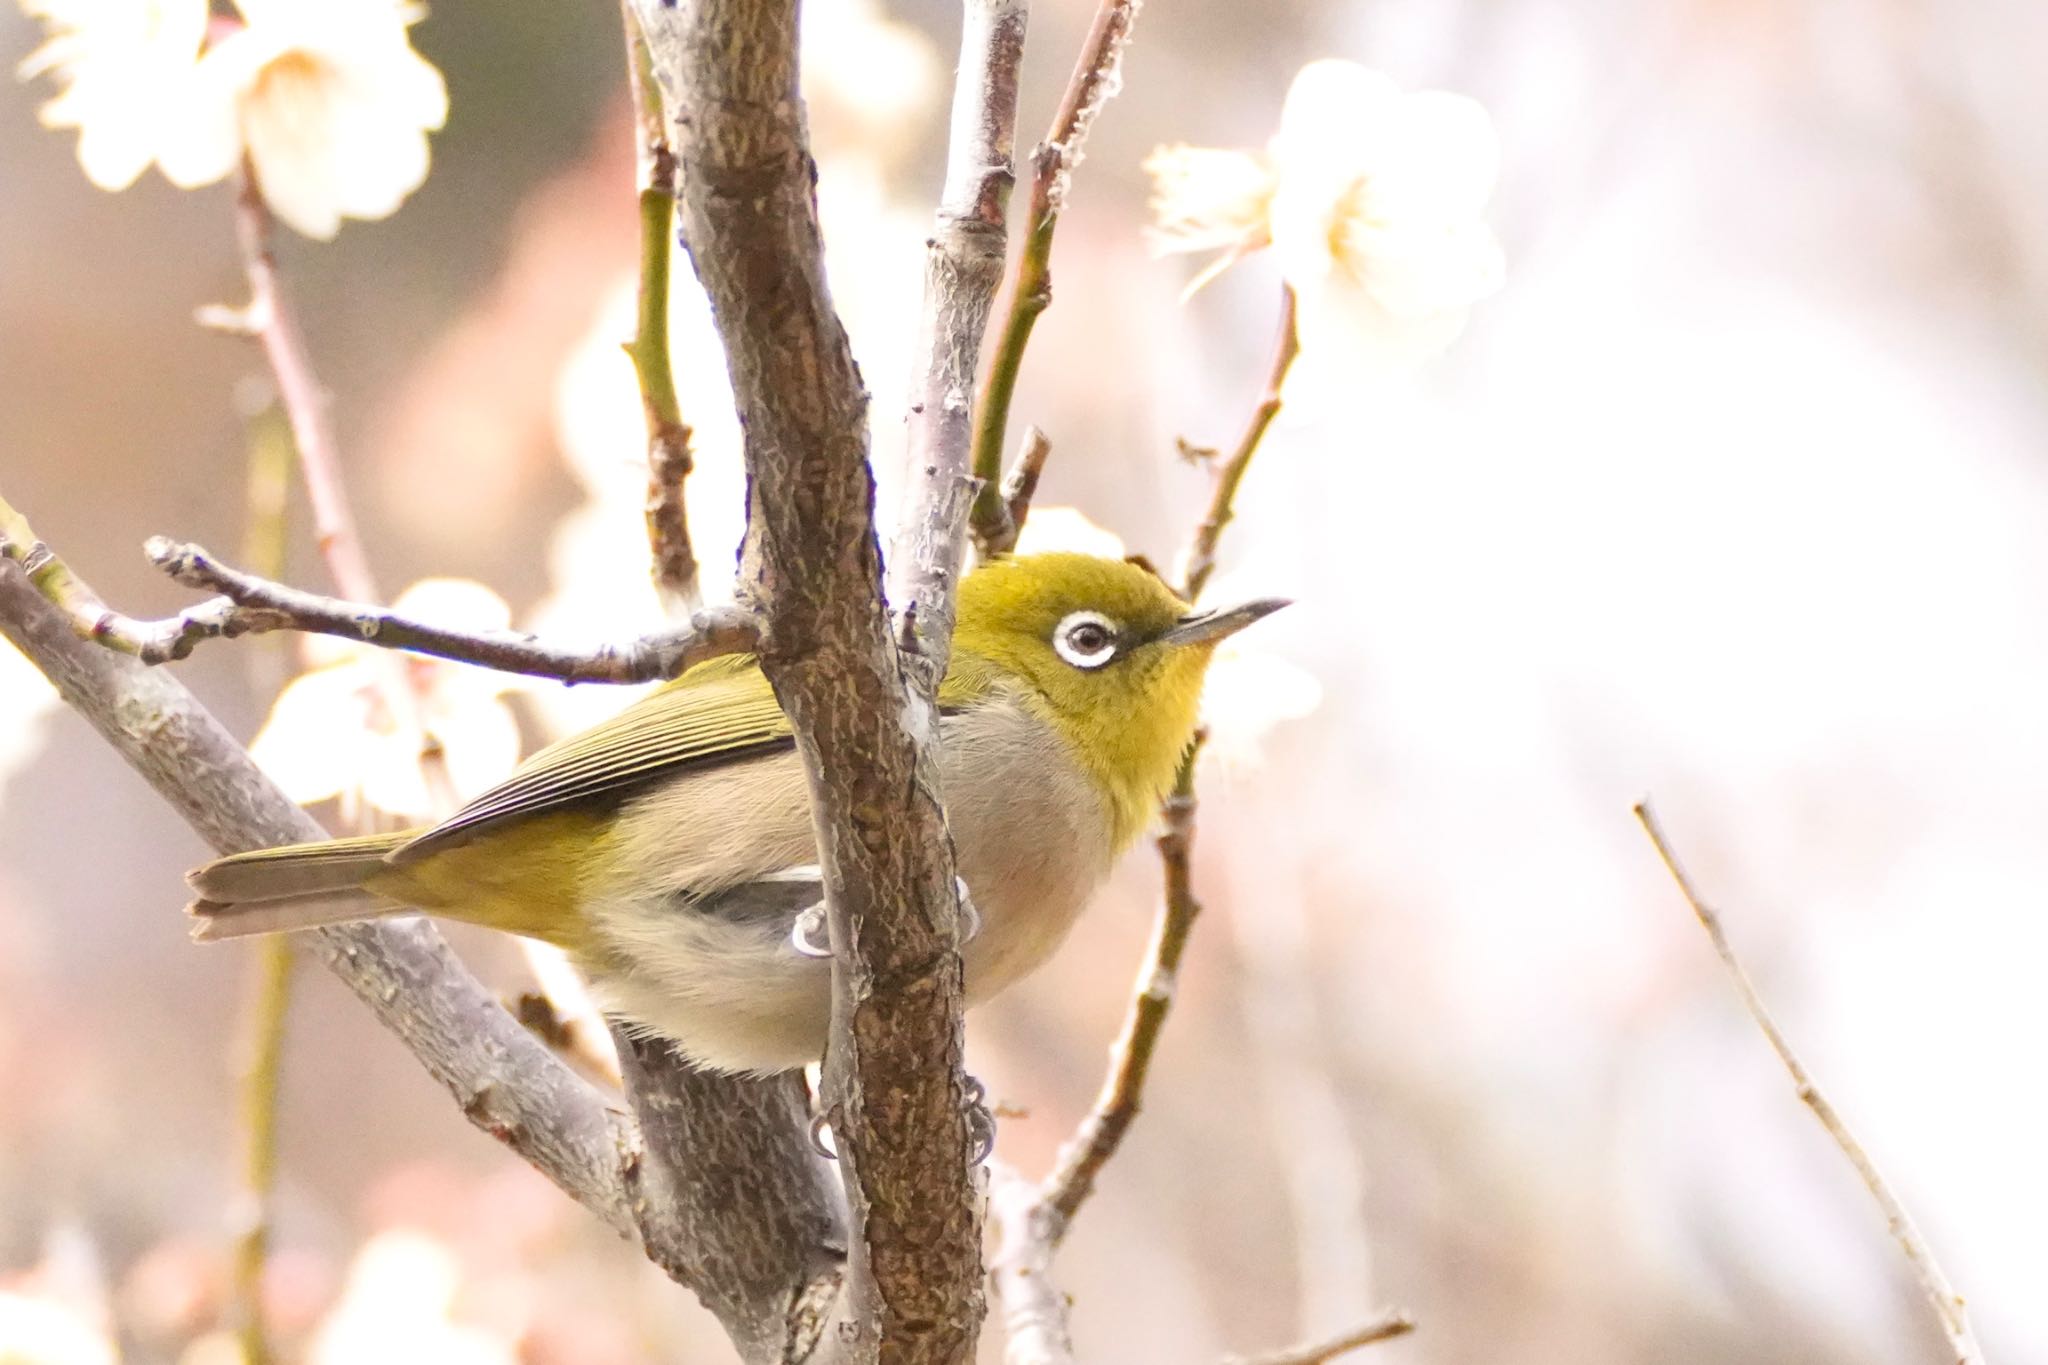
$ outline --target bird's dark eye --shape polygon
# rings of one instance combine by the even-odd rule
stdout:
[[[1119,636],[1115,624],[1098,612],[1083,611],[1073,613],[1063,619],[1055,629],[1052,642],[1056,651],[1063,660],[1078,668],[1093,669],[1103,666],[1115,656]]]

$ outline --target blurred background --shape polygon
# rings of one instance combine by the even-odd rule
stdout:
[[[1405,1305],[1422,1331],[1376,1351],[1388,1362],[1935,1362],[1943,1348],[1866,1193],[1792,1093],[1629,813],[1648,793],[1806,1059],[1921,1221],[2000,1365],[2048,1361],[2048,990],[2048,723],[2048,11],[2022,0],[1327,0],[1286,7],[1184,0],[1150,6],[1076,183],[1016,411],[1055,443],[1042,495],[1168,565],[1207,496],[1174,441],[1229,442],[1258,393],[1274,323],[1278,276],[1256,257],[1183,304],[1190,263],[1148,253],[1143,158],[1159,143],[1260,147],[1300,66],[1333,55],[1482,100],[1500,130],[1507,281],[1449,353],[1414,376],[1283,417],[1245,485],[1213,598],[1283,591],[1301,604],[1255,633],[1219,683],[1196,859],[1204,916],[1141,1119],[1061,1262],[1086,1359],[1167,1362],[1263,1349]],[[345,450],[345,476],[386,592],[431,575],[488,583],[520,622],[589,637],[653,624],[639,521],[641,414],[622,358],[636,258],[631,124],[614,6],[442,4],[414,35],[447,78],[453,108],[426,184],[394,218],[281,248]],[[199,841],[11,656],[0,658],[0,1314],[0,1360],[217,1361],[237,1177],[233,1077],[250,954],[189,946],[178,908]],[[321,972],[304,970],[288,1025],[270,1314],[287,1358],[591,1363],[730,1358],[707,1314],[461,1118],[395,1042]],[[157,614],[190,599],[148,571],[138,545],[159,531],[235,552],[251,532],[249,415],[268,400],[255,352],[192,326],[194,307],[241,298],[228,190],[96,192],[33,112],[48,91],[0,81],[0,491],[116,605]],[[940,0],[812,0],[809,84],[834,282],[871,390],[885,515],[958,19]],[[1141,845],[1051,969],[970,1023],[973,1066],[1007,1105],[1001,1154],[1037,1174],[1093,1097],[1157,898],[1157,858]],[[690,510],[711,583],[729,572],[741,481],[719,360],[690,285],[679,286],[677,365],[698,443]],[[253,736],[304,655],[275,641],[204,649],[178,672],[240,735]],[[1044,127],[1092,11],[1084,0],[1035,4],[1021,127]],[[508,700],[526,746],[622,697],[526,688]],[[459,945],[508,994],[529,978],[507,943],[469,935]],[[287,575],[326,585],[294,494]],[[26,56],[35,25],[5,8],[0,55]]]

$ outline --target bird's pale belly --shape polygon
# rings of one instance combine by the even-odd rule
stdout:
[[[605,1008],[676,1042],[700,1064],[726,1071],[771,1072],[802,1066],[822,1056],[830,1013],[830,962],[801,954],[789,939],[796,900],[715,883],[710,867],[744,867],[763,877],[816,862],[804,784],[789,753],[743,762],[648,794],[624,814],[615,832],[609,866],[660,869],[631,883],[596,876],[583,909],[597,941],[585,964]],[[1095,785],[1049,729],[1021,706],[997,702],[947,720],[942,784],[958,862],[982,922],[963,951],[968,1005],[983,1002],[1043,963],[1059,945],[1111,864],[1107,818]]]

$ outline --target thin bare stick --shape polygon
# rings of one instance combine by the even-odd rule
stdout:
[[[277,934],[256,945],[254,986],[244,1016],[246,1058],[239,1081],[243,1187],[236,1212],[232,1273],[237,1337],[245,1363],[262,1365],[272,1359],[263,1314],[263,1279],[269,1249],[271,1205],[277,1170],[277,1122],[285,1021],[289,1009],[295,950],[291,936]]]
[[[1002,497],[1007,516],[1006,525],[988,531],[980,541],[986,554],[1000,554],[1012,550],[1022,532],[1052,447],[1044,432],[1035,425],[1027,425],[1019,458],[1002,482]]]
[[[632,0],[621,0],[629,88],[636,115],[640,254],[636,301],[636,331],[624,347],[636,371],[647,429],[648,485],[645,513],[655,587],[671,613],[687,613],[701,604],[699,568],[689,535],[684,484],[693,467],[692,432],[683,420],[673,375],[669,337],[670,272],[673,255],[677,166],[659,84],[654,80]]]
[[[1171,1008],[1180,967],[1194,923],[1203,909],[1193,887],[1191,860],[1197,804],[1193,777],[1200,739],[1182,763],[1174,789],[1162,808],[1162,830],[1156,841],[1163,869],[1164,898],[1132,999],[1110,1053],[1110,1066],[1095,1104],[1062,1149],[1042,1187],[1044,1202],[1055,1216],[1050,1229],[1055,1243],[1063,1238],[1073,1216],[1092,1192],[1097,1174],[1117,1150],[1139,1112],[1149,1068]]]
[[[1094,19],[1045,140],[1035,147],[1024,243],[1011,276],[995,349],[983,374],[976,403],[972,468],[982,485],[971,514],[972,532],[983,557],[1014,544],[1016,531],[998,487],[1011,405],[1032,329],[1053,298],[1050,263],[1054,232],[1093,121],[1121,86],[1121,62],[1142,0],[1100,0]]]
[[[279,402],[286,415],[312,510],[318,547],[341,595],[361,601],[376,601],[380,596],[342,487],[337,449],[328,415],[328,396],[314,374],[296,318],[281,284],[272,244],[274,221],[252,171],[245,166],[240,181],[235,220],[237,241],[250,293],[249,303],[236,309],[216,307],[200,310],[201,325],[257,340],[278,387]]]
[[[1226,1358],[1224,1365],[1320,1365],[1357,1349],[1407,1335],[1416,1329],[1413,1320],[1404,1312],[1393,1312],[1335,1336],[1318,1341],[1301,1343],[1278,1351],[1251,1356],[1234,1356]]]
[[[1004,1365],[1076,1365],[1068,1319],[1068,1300],[1051,1276],[1058,1243],[1057,1216],[1048,1208],[1038,1186],[1005,1162],[991,1161],[990,1213],[999,1231],[998,1245],[990,1261],[990,1272],[1005,1331]]]
[[[1292,288],[1284,288],[1281,317],[1275,349],[1264,387],[1246,428],[1230,455],[1215,466],[1210,503],[1182,561],[1182,595],[1191,602],[1197,600],[1216,568],[1216,549],[1224,530],[1234,517],[1236,496],[1251,462],[1282,405],[1285,380],[1299,352],[1295,300]]]
[[[1095,1105],[1060,1154],[1045,1185],[1048,1200],[1060,1214],[1059,1235],[1092,1190],[1095,1177],[1117,1149],[1138,1113],[1149,1067],[1170,1010],[1173,986],[1200,904],[1192,886],[1191,855],[1197,805],[1194,784],[1195,751],[1191,749],[1162,812],[1163,829],[1157,841],[1163,868],[1164,896],[1130,1006],[1111,1052],[1111,1066]],[[1298,350],[1291,290],[1285,296],[1277,345],[1263,391],[1237,447],[1218,465],[1210,502],[1183,558],[1187,567],[1180,593],[1190,602],[1197,600],[1214,570],[1216,545],[1234,513],[1234,500],[1248,468],[1280,408],[1282,384]]]
[[[1745,1008],[1793,1080],[1798,1095],[1852,1165],[1885,1218],[1960,1365],[1983,1365],[1984,1357],[1969,1324],[1963,1298],[1954,1289],[1910,1215],[1832,1104],[1826,1099],[1776,1023],[1725,934],[1719,914],[1705,902],[1678,859],[1647,799],[1636,804],[1633,811],[1673,880],[1695,914],[1740,995]]]
[[[571,648],[512,630],[463,631],[401,615],[386,608],[307,593],[228,567],[198,545],[155,537],[145,547],[152,562],[180,584],[223,594],[162,621],[140,620],[115,613],[74,580],[52,598],[68,612],[79,634],[151,664],[184,658],[202,641],[284,630],[330,635],[356,642],[566,682],[637,683],[671,678],[709,658],[752,650],[758,641],[755,617],[737,606],[700,609],[686,621],[623,643]],[[0,536],[0,554],[19,562],[40,582],[48,548]]]

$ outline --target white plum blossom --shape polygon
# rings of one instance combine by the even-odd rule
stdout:
[[[1248,253],[1270,247],[1297,306],[1296,326],[1304,359],[1324,368],[1381,369],[1408,365],[1442,351],[1461,331],[1470,307],[1500,288],[1504,274],[1503,252],[1481,216],[1498,174],[1498,147],[1491,121],[1477,101],[1441,91],[1403,92],[1389,77],[1350,62],[1324,59],[1302,69],[1290,88],[1278,132],[1263,153],[1179,146],[1161,148],[1145,163],[1154,179],[1154,248],[1164,252],[1221,252],[1196,279],[1194,288]]]
[[[49,128],[78,130],[77,156],[89,181],[104,191],[127,189],[158,157],[166,110],[198,56],[208,23],[207,0],[22,0],[22,9],[48,29],[46,40],[18,68],[23,80],[51,74],[62,87],[40,110],[40,121]]]
[[[443,77],[411,45],[408,29],[425,11],[396,0],[237,0],[245,23],[214,42],[187,75],[184,87],[169,108],[159,163],[171,182],[189,188],[222,179],[247,157],[264,200],[280,219],[307,236],[331,240],[344,218],[386,218],[424,181],[429,165],[428,132],[443,126],[449,105]]]

